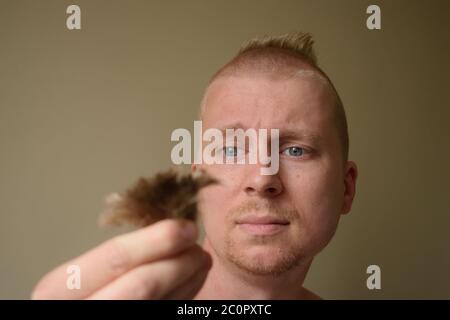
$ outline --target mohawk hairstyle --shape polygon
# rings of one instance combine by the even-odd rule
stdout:
[[[283,49],[300,56],[310,64],[315,67],[317,67],[317,58],[313,48],[314,41],[309,33],[297,32],[293,33],[290,33],[279,36],[264,36],[260,38],[254,38],[249,40],[242,45],[237,55],[240,55],[244,53],[255,49],[270,48]]]

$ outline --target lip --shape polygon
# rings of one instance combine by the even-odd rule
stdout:
[[[248,216],[240,218],[236,222],[236,223],[240,230],[252,235],[273,235],[283,231],[287,228],[289,224],[288,220],[276,217],[266,216]]]
[[[288,225],[290,221],[278,217],[264,216],[248,215],[250,216],[245,216],[236,220],[236,224],[255,224],[253,225],[262,224],[269,224]]]

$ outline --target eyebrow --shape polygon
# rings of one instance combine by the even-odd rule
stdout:
[[[323,139],[320,135],[301,129],[283,129],[285,130],[280,130],[280,140],[304,140],[312,142],[314,144],[321,144]]]
[[[280,141],[291,140],[304,140],[309,141],[315,144],[321,144],[323,140],[321,136],[317,134],[303,129],[287,128],[278,128],[280,135],[279,134]],[[245,131],[250,128],[245,126],[240,122],[236,122],[229,125],[218,127],[218,129],[224,133],[226,132],[226,129],[242,129]]]

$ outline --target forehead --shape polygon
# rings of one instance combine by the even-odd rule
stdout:
[[[293,129],[298,129],[321,132],[330,127],[330,123],[333,119],[335,98],[329,85],[322,76],[314,72],[304,72],[297,76],[289,78],[275,78],[261,75],[226,77],[217,79],[210,85],[204,100],[204,110],[202,118],[205,127],[224,128],[238,122],[249,128],[278,128],[281,132],[284,128]]]

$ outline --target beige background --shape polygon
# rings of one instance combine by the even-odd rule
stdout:
[[[308,287],[327,299],[380,298],[450,298],[450,204],[450,179],[449,18],[449,1],[239,1],[30,1],[0,1],[0,298],[27,298],[36,280],[51,268],[99,243],[119,231],[102,231],[97,228],[96,221],[105,194],[122,189],[139,177],[170,166],[170,132],[179,127],[192,128],[202,91],[210,75],[233,55],[243,40],[256,35],[278,34],[294,30],[310,31],[315,37],[319,61],[334,81],[346,106],[350,128],[351,158],[358,163],[360,173],[356,200],[351,214],[343,218],[334,241],[318,256],[306,281]],[[375,3],[382,8],[382,31],[369,31],[365,25],[367,5]],[[82,12],[82,31],[66,30],[66,7],[73,3],[80,5]],[[382,268],[382,291],[369,291],[366,287],[366,267],[375,263]]]

